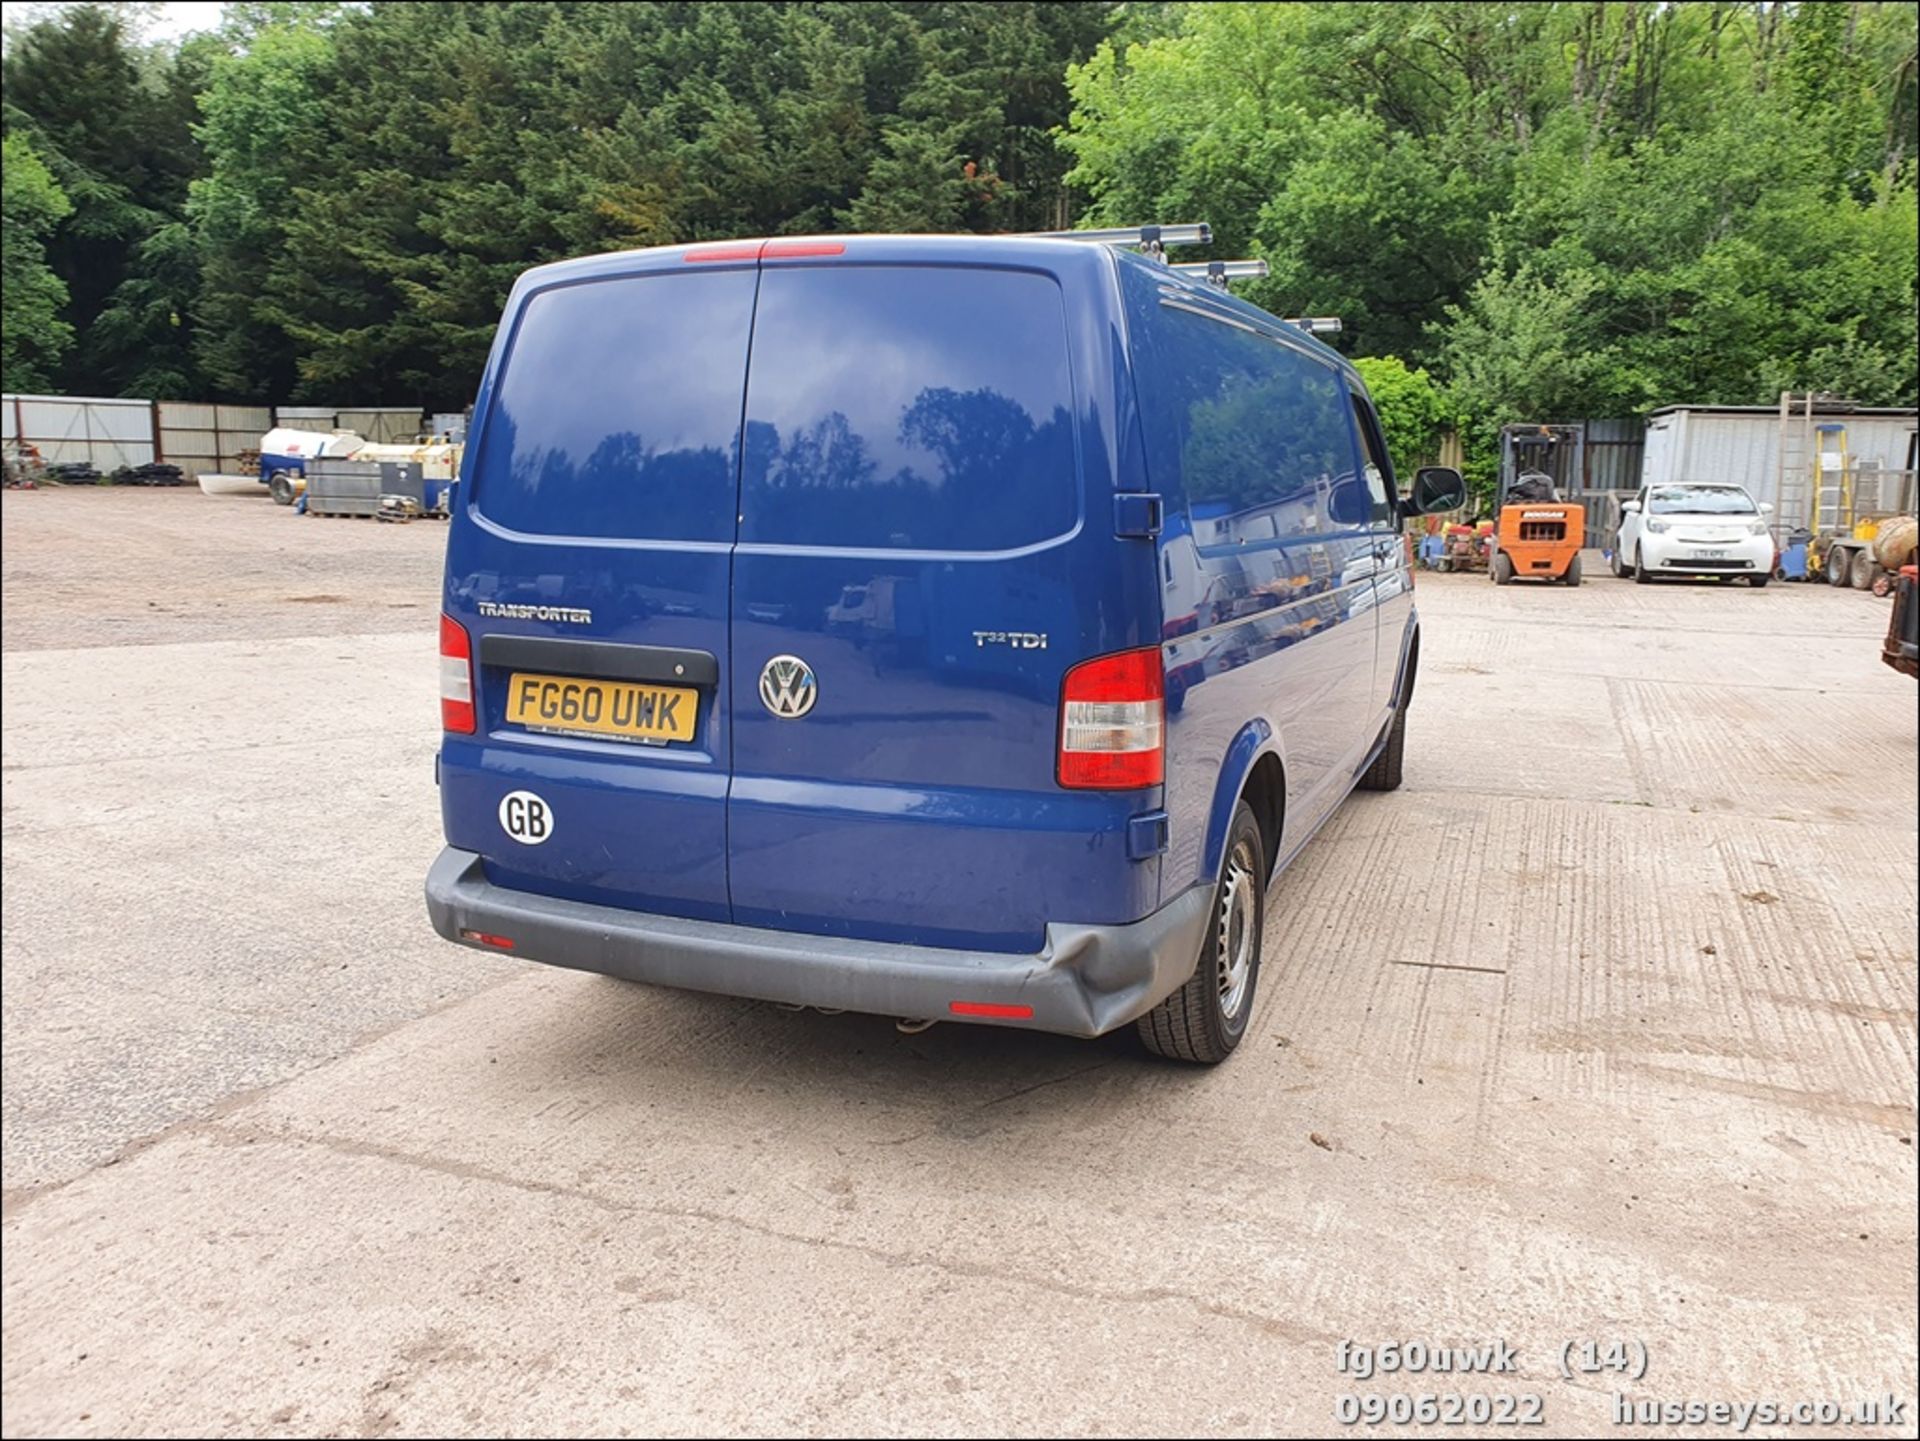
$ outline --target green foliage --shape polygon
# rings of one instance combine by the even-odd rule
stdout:
[[[284,23],[264,15],[247,36],[245,53],[222,52],[212,62],[207,84],[198,97],[200,142],[208,158],[207,173],[192,182],[186,213],[201,251],[202,274],[194,306],[200,324],[195,357],[209,393],[235,400],[292,394],[295,379],[293,342],[259,304],[271,263],[284,247],[286,223],[293,208],[293,178],[287,161],[302,136],[314,127],[319,88],[333,66],[333,46],[322,30],[293,16]]]
[[[1409,483],[1415,468],[1434,459],[1450,417],[1444,395],[1425,369],[1411,368],[1396,356],[1358,358],[1354,363],[1376,407],[1397,478]]]
[[[221,390],[283,396],[379,392],[454,407],[469,400],[510,283],[527,265],[579,253],[695,240],[857,229],[1009,229],[1059,224],[1063,159],[1051,137],[1065,107],[1064,68],[1102,34],[1109,7],[1035,4],[509,4],[381,4],[369,10],[267,6],[215,71],[201,102],[208,169],[189,206],[204,253],[199,359]]]
[[[0,375],[7,390],[44,392],[73,338],[72,327],[58,317],[69,296],[65,285],[46,262],[46,239],[58,223],[72,212],[72,205],[42,160],[23,137],[9,133],[0,144],[4,179],[0,202]]]
[[[456,407],[470,398],[508,287],[526,266],[563,256],[680,241],[838,230],[1024,230],[1083,223],[1208,219],[1221,254],[1264,256],[1273,273],[1242,292],[1281,314],[1341,314],[1354,355],[1404,359],[1410,417],[1395,454],[1430,448],[1430,390],[1456,419],[1480,470],[1501,422],[1631,414],[1672,402],[1767,402],[1783,387],[1843,390],[1864,402],[1911,402],[1916,390],[1916,154],[1920,149],[1914,6],[1890,3],[1501,4],[1462,0],[1295,5],[852,0],[346,4],[335,0],[244,0],[227,6],[219,30],[173,47],[143,42],[144,4],[9,7],[4,130],[36,152],[70,212],[8,233],[9,322],[45,338],[8,353],[48,386],[86,393],[174,393],[269,400],[354,394]]]
[[[58,389],[93,394],[152,394],[147,385],[192,385],[187,308],[197,285],[197,249],[180,225],[188,182],[201,163],[190,130],[192,97],[204,72],[204,49],[159,52],[138,47],[127,33],[127,20],[138,8],[80,4],[26,30],[11,44],[4,62],[6,132],[30,140],[73,205],[47,244],[48,263],[68,292],[62,315],[77,337],[48,381]]]
[[[1841,389],[1866,403],[1913,403],[1916,389],[1915,8],[1907,4],[1406,4],[1177,6],[1131,44],[1115,39],[1068,73],[1073,107],[1063,138],[1093,223],[1206,219],[1222,253],[1266,257],[1273,273],[1242,292],[1281,314],[1341,314],[1341,344],[1361,356],[1396,355],[1445,379],[1445,406],[1459,416],[1472,471],[1490,474],[1501,423],[1635,414],[1674,401],[1764,404],[1785,388]]]

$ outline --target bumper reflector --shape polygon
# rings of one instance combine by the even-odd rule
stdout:
[[[950,1012],[958,1015],[1005,1019],[1030,1019],[1034,1015],[1032,1006],[970,1002],[957,1000],[950,1003]]]
[[[504,936],[463,928],[459,933],[461,938],[475,943],[505,950],[514,950],[514,940]]]

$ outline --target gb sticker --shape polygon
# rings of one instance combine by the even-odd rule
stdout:
[[[516,789],[501,800],[498,813],[501,826],[510,837],[526,845],[539,845],[551,836],[553,828],[552,813],[546,802],[534,793]]]

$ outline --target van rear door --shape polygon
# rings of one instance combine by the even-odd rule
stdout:
[[[1047,921],[1119,922],[1145,915],[1157,900],[1158,859],[1128,860],[1127,819],[1157,805],[1158,789],[1123,794],[1064,790],[1055,780],[1062,675],[1087,656],[1158,638],[1152,541],[1115,539],[1111,450],[1101,450],[1101,426],[1113,426],[1113,365],[1082,411],[1072,363],[1118,329],[1097,321],[1111,262],[1090,246],[1052,263],[1037,249],[984,266],[979,243],[874,238],[816,247],[827,257],[780,260],[769,245],[761,276],[745,410],[740,538],[735,554],[731,679],[734,778],[728,823],[735,922],[820,934],[1007,951],[1039,949]]]
[[[757,269],[757,246],[723,249],[710,264],[700,251],[605,257],[530,273],[512,300],[476,411],[476,441],[449,540],[445,612],[470,635],[475,695],[475,733],[446,735],[440,771],[448,841],[483,855],[494,883],[534,892],[700,919],[729,920],[725,840],[728,773],[729,563],[737,525],[739,432]]]

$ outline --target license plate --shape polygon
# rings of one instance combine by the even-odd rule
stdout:
[[[1706,560],[1710,559],[1714,560],[1726,558],[1727,552],[1723,547],[1722,549],[1696,549],[1693,554],[1694,559]]]
[[[513,672],[509,681],[507,721],[538,731],[658,745],[693,740],[699,694],[693,689]]]

